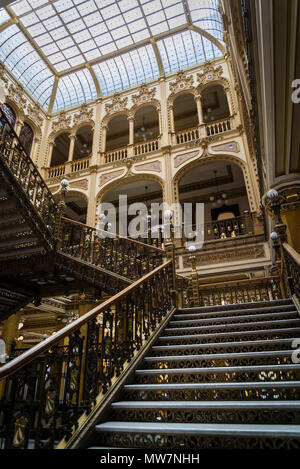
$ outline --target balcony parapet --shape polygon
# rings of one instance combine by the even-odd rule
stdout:
[[[89,169],[90,163],[90,157],[86,158],[66,162],[63,164],[59,165],[48,168],[46,168],[46,178],[49,179],[60,178],[64,176],[69,175],[83,171]]]

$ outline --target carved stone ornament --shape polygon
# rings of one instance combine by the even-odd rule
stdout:
[[[217,151],[226,151],[233,152],[237,153],[240,152],[240,148],[238,142],[232,141],[233,142],[223,143],[225,144],[216,145],[212,147],[212,150]]]
[[[200,85],[206,84],[212,81],[222,78],[223,70],[222,66],[219,66],[215,68],[211,61],[207,62],[203,65],[203,72],[201,73],[197,73],[197,79]]]
[[[107,173],[101,175],[99,181],[99,185],[100,187],[112,180],[119,177],[120,176],[124,173],[124,168],[119,170],[118,170]]]
[[[31,119],[39,126],[41,126],[43,121],[43,119],[39,112],[39,108],[38,105],[34,104],[33,106],[29,103],[26,110],[26,115]]]
[[[199,151],[193,151],[195,152],[191,152],[183,154],[177,155],[174,159],[174,167],[176,168],[180,166],[187,161],[188,161],[193,158],[199,154]]]
[[[8,78],[7,78],[4,65],[1,62],[0,64],[0,78],[5,85],[8,85]]]
[[[161,161],[157,160],[154,161],[145,163],[134,167],[135,171],[139,172],[140,171],[150,171],[161,172]]]
[[[182,71],[178,71],[176,75],[175,81],[169,83],[170,92],[174,94],[177,93],[182,90],[191,88],[193,85],[194,79],[192,75],[187,76],[186,72]]]
[[[93,109],[88,109],[88,107],[86,103],[82,104],[80,108],[79,113],[74,115],[73,124],[74,126],[77,125],[82,122],[92,120],[93,116]]]
[[[112,102],[110,104],[106,104],[105,107],[106,112],[107,114],[111,114],[122,111],[127,110],[128,110],[127,107],[128,97],[126,97],[123,99],[121,99],[121,94],[119,93],[115,93],[112,98]]]
[[[56,131],[61,129],[70,128],[71,124],[71,116],[67,116],[66,112],[65,111],[61,111],[58,116],[58,120],[52,122],[52,131],[56,132]]]
[[[21,86],[19,85],[17,85],[11,84],[8,89],[8,97],[15,102],[22,112],[25,108],[26,104],[26,100],[24,96],[24,92]]]
[[[138,94],[134,95],[132,95],[132,102],[134,106],[138,106],[142,104],[153,100],[156,93],[156,88],[152,88],[150,89],[146,84],[142,84],[139,89],[139,90]]]
[[[87,190],[88,188],[88,179],[84,179],[76,181],[70,183],[70,188],[77,188]]]

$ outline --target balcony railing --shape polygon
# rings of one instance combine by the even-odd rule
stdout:
[[[148,141],[141,143],[135,144],[134,147],[134,156],[141,155],[147,153],[149,153],[155,151],[159,149],[159,139],[153,139],[155,140]]]
[[[232,119],[228,118],[226,119],[213,122],[210,124],[205,124],[206,131],[206,135],[209,136],[217,135],[228,131],[232,130],[232,125],[231,120]]]
[[[111,163],[117,161],[123,160],[127,158],[128,154],[128,149],[127,147],[123,147],[109,152],[106,152],[105,157],[105,163]]]
[[[63,176],[67,174],[76,173],[76,172],[85,170],[89,168],[90,161],[90,157],[86,158],[70,161],[72,162],[66,162],[60,165],[55,166],[48,168],[48,172],[47,176],[49,179]]]
[[[280,276],[271,276],[254,279],[248,279],[226,282],[222,282],[207,284],[198,284],[199,295],[199,299],[197,299],[197,305],[202,306],[231,305],[230,304],[259,302],[264,301],[277,300],[282,298],[280,286]],[[192,284],[190,283],[188,287],[188,294],[187,298],[190,298],[190,304],[193,304],[193,297]]]
[[[251,236],[254,232],[253,220],[250,214],[246,214],[238,217],[217,221],[212,221],[204,223],[200,228],[204,237],[204,242],[231,239],[237,238],[243,236]],[[140,234],[136,239],[140,241],[156,247],[161,247],[164,241],[164,229],[163,225],[160,225],[152,228],[152,233],[149,226],[149,228],[147,233]],[[196,225],[187,225],[185,228],[183,224],[181,237],[182,245],[194,238],[188,235],[194,233],[194,237],[198,235],[199,237],[199,233],[195,234],[197,229]],[[178,234],[178,229],[174,228],[175,234]]]
[[[176,144],[181,144],[190,142],[196,140],[200,137],[200,135],[198,127],[194,127],[189,129],[183,130],[176,132],[175,136],[176,138]]]

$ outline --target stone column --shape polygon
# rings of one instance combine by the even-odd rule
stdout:
[[[160,83],[160,104],[159,119],[160,127],[159,131],[161,135],[161,138],[160,143],[161,147],[164,147],[170,144],[169,138],[168,115],[167,96],[166,87],[166,83],[164,78],[161,78]]]
[[[102,128],[102,134],[101,151],[103,153],[105,153],[106,149],[106,145],[107,131],[108,126],[107,125],[103,125]]]
[[[46,166],[50,167],[51,165],[52,156],[54,147],[55,145],[54,141],[50,141],[49,143],[48,160],[48,165]]]
[[[71,133],[70,138],[69,152],[68,157],[68,162],[72,162],[73,161],[74,153],[74,149],[75,145],[76,135],[72,134]]]
[[[198,118],[199,126],[203,125],[204,122],[203,113],[201,98],[201,94],[199,94],[195,96],[195,100],[197,107]]]

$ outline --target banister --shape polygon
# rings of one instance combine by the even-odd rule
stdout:
[[[121,236],[117,234],[111,233],[110,232],[111,236],[109,237],[113,237],[122,240],[127,241],[138,246],[146,248],[153,251],[157,253],[165,254],[165,250],[141,242],[133,239],[131,238]],[[95,231],[101,231],[106,234],[109,233],[104,230],[100,230],[85,224],[64,217],[63,216],[62,221],[72,224]]]
[[[3,110],[0,107],[0,111],[1,119],[5,121],[6,125],[8,125],[10,129],[10,131],[13,135],[13,138],[17,140],[17,144],[20,149],[25,155],[28,161],[33,167],[33,168],[38,174],[42,184],[47,191],[51,200],[56,207],[56,204],[52,194],[40,173],[37,167],[31,158],[27,153],[24,147],[14,129],[9,121],[6,116]]]
[[[14,359],[0,368],[0,380],[16,372],[26,365],[33,361],[38,356],[52,347],[57,344],[72,333],[79,329],[88,322],[96,317],[100,313],[118,301],[119,301],[125,297],[163,269],[169,266],[172,262],[170,259],[163,264],[159,266],[149,273],[144,276],[109,299],[99,305],[59,331],[53,336],[46,339],[22,354],[21,356]]]
[[[290,255],[299,267],[300,267],[300,257],[299,253],[294,250],[288,243],[285,242],[281,245],[283,245],[283,247]]]
[[[238,285],[242,283],[248,284],[251,283],[255,283],[266,282],[270,280],[277,279],[281,278],[278,274],[278,276],[274,275],[274,276],[265,277],[252,279],[242,279],[233,281],[225,282],[219,282],[207,284],[199,284],[199,289],[204,288],[212,288],[222,286],[231,286]]]

